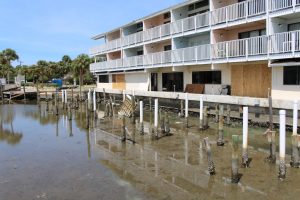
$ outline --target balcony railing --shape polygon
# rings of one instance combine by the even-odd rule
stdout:
[[[274,12],[279,11],[285,9],[295,8],[296,6],[300,6],[300,0],[248,0],[217,9],[209,12],[186,18],[167,24],[162,25],[149,29],[120,38],[116,40],[110,41],[100,46],[90,49],[90,53],[93,55],[101,53],[105,53],[111,51],[120,50],[121,47],[129,47],[133,45],[141,44],[144,42],[150,42],[156,40],[162,39],[184,33],[193,31],[202,30],[206,27],[237,21],[261,15],[267,12],[266,8],[266,2],[268,2],[268,6],[269,12]],[[222,58],[222,48],[218,53]]]
[[[91,65],[91,70],[94,71],[96,69],[104,71],[113,69],[118,70],[132,68],[145,68],[158,66],[163,67],[184,64],[211,63],[215,61],[224,62],[230,62],[230,59],[234,59],[238,58],[245,61],[251,57],[263,60],[268,59],[268,54],[278,54],[286,52],[296,51],[300,51],[300,36],[299,31],[284,33],[280,33],[270,37],[266,36],[253,37],[245,39],[222,42],[214,44],[209,44],[179,49],[168,51],[160,52],[139,56],[130,57],[115,61],[109,61],[102,63],[96,63]]]
[[[243,19],[266,13],[266,9],[265,0],[249,0],[247,1],[241,2],[217,9],[213,11],[212,12],[212,24],[214,25]]]

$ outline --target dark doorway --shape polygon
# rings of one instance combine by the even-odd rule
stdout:
[[[182,92],[183,90],[183,72],[178,72],[174,73],[163,73],[162,75],[163,91],[171,91]]]
[[[158,84],[157,77],[158,77],[157,73],[151,73],[151,91],[158,91]]]

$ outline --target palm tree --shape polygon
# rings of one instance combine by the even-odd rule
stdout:
[[[8,49],[3,50],[2,53],[2,57],[4,58],[2,58],[5,64],[3,65],[5,66],[4,69],[7,76],[7,81],[9,84],[10,78],[10,76],[9,76],[13,69],[12,70],[11,62],[19,59],[19,57],[15,51],[11,49],[8,48]]]
[[[85,73],[89,71],[89,66],[91,62],[91,60],[88,55],[84,54],[80,54],[72,63],[73,71],[74,78],[79,76],[80,99],[82,97],[82,93],[83,77]]]

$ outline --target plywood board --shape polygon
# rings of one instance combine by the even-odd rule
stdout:
[[[234,96],[243,96],[244,92],[243,91],[243,66],[232,66],[231,69],[231,95]]]
[[[126,88],[125,75],[123,74],[113,74],[112,77],[112,88],[115,89],[125,90]]]

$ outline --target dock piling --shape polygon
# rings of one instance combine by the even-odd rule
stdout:
[[[238,150],[239,136],[237,135],[232,135],[232,170],[231,168],[232,175],[231,182],[237,184],[239,181],[241,176],[238,171],[238,167],[239,163],[238,154]]]
[[[218,135],[217,146],[224,146],[225,142],[224,141],[224,118],[221,114],[219,117]]]
[[[298,112],[298,101],[294,101],[293,112],[293,133],[291,138],[292,140],[292,152],[290,164],[292,166],[290,167],[299,168],[300,164],[299,155],[299,135],[297,135]]]
[[[186,127],[187,129],[189,125],[188,124],[188,113],[189,109],[188,111],[189,107],[188,93],[186,93],[185,96],[185,121]]]
[[[158,99],[155,99],[155,103],[154,114],[154,134],[157,139],[158,137]]]
[[[245,168],[249,167],[248,149],[248,107],[243,107],[243,145],[242,150],[243,148],[242,157],[242,167],[246,167]]]
[[[200,102],[199,117],[199,129],[202,130],[203,130],[203,97],[201,94],[200,98]]]
[[[140,101],[140,122],[139,131],[142,136],[144,133],[144,120],[143,117],[144,119],[144,114],[143,110],[144,106],[143,105],[143,101]]]
[[[230,120],[231,106],[229,105],[227,105],[227,111],[226,124],[228,125],[232,124],[230,122]]]
[[[215,168],[213,160],[212,161],[211,145],[208,137],[207,137],[203,139],[205,146],[207,154],[208,167],[208,171],[210,175],[215,175]]]
[[[286,147],[286,111],[284,110],[280,110],[279,114],[280,116],[280,133],[279,150],[279,173],[278,178],[281,180],[285,179],[286,175],[285,155]]]

